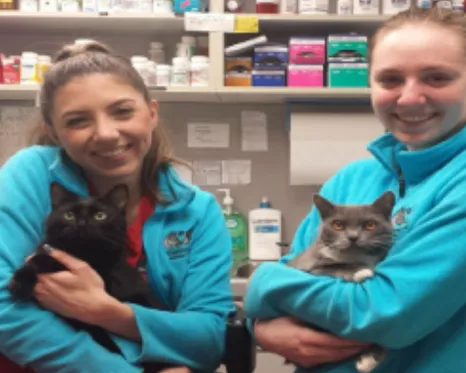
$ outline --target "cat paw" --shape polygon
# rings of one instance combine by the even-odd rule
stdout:
[[[375,369],[377,367],[378,363],[374,356],[370,355],[363,355],[358,358],[358,359],[356,363],[356,367],[359,373],[369,373]]]
[[[372,277],[374,276],[374,272],[371,269],[365,268],[356,272],[353,276],[353,281],[357,282],[361,282],[368,278]]]

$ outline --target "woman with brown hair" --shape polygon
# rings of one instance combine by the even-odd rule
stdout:
[[[128,60],[98,42],[81,45],[69,45],[59,52],[52,66],[46,73],[40,96],[40,107],[44,126],[38,145],[23,149],[9,159],[0,171],[0,350],[7,358],[21,366],[31,367],[35,372],[85,373],[110,372],[132,373],[141,371],[140,363],[161,360],[181,367],[166,372],[214,371],[220,363],[223,352],[227,316],[234,308],[229,279],[231,260],[231,242],[220,207],[212,195],[180,180],[171,165],[177,162],[158,122],[158,106],[150,97],[144,82]],[[97,273],[85,263],[56,248],[50,254],[70,270],[40,276],[34,294],[40,306],[33,302],[23,303],[14,300],[6,287],[13,273],[33,251],[44,236],[44,221],[51,210],[50,184],[58,183],[71,192],[81,196],[101,196],[118,184],[126,184],[129,194],[126,214],[130,246],[127,260],[130,264],[143,270],[153,291],[172,312],[150,309],[134,304],[123,303],[107,294]],[[112,354],[94,341],[87,333],[72,329],[60,316],[74,319],[103,328],[112,334],[123,355]]]

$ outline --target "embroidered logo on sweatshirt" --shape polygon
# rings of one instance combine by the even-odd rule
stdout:
[[[165,237],[164,241],[164,245],[167,250],[169,258],[172,259],[180,258],[186,256],[189,250],[189,246],[191,242],[191,237],[192,231],[191,229],[186,231],[176,231],[168,233]]]
[[[409,208],[402,207],[401,209],[396,212],[397,213],[393,215],[392,220],[392,225],[394,226],[395,230],[403,230],[408,228],[408,217],[412,210],[413,209]]]

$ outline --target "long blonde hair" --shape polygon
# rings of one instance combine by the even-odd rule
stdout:
[[[95,73],[112,74],[123,78],[134,88],[143,95],[145,101],[149,104],[151,100],[147,87],[139,74],[132,66],[130,61],[126,57],[115,54],[110,48],[103,44],[96,42],[92,42],[85,44],[76,44],[66,46],[57,53],[50,68],[46,71],[40,93],[40,107],[41,119],[32,134],[32,143],[40,145],[57,145],[53,138],[49,136],[45,126],[53,126],[51,115],[55,95],[58,89],[76,77]],[[141,187],[142,193],[152,198],[157,202],[166,204],[170,202],[160,193],[158,180],[159,170],[167,169],[170,164],[177,164],[188,165],[184,161],[174,156],[172,147],[164,130],[159,123],[152,132],[152,140],[150,148],[144,158],[141,179]]]

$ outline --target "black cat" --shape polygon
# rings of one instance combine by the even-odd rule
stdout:
[[[63,265],[48,254],[46,245],[59,249],[89,264],[103,279],[107,293],[123,302],[129,302],[156,309],[169,310],[166,306],[155,297],[148,284],[142,277],[138,270],[127,263],[126,256],[128,252],[127,241],[126,207],[129,193],[126,185],[120,184],[111,189],[103,198],[83,198],[67,190],[57,183],[51,183],[52,212],[47,216],[45,238],[36,249],[34,255],[19,269],[15,272],[9,286],[10,291],[15,298],[22,300],[33,300],[35,287],[38,274],[57,272],[66,269]],[[105,330],[97,326],[89,325],[73,319],[66,319],[75,329],[87,331],[100,344],[112,352],[122,353]],[[172,365],[161,363],[149,363],[144,366],[145,370],[152,373]]]

